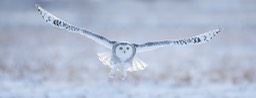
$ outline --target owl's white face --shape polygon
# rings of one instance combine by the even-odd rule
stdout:
[[[123,61],[124,61],[132,57],[133,55],[133,51],[134,51],[132,47],[129,45],[118,45],[116,48],[116,56],[122,60]]]

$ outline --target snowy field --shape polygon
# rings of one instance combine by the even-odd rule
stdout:
[[[252,0],[143,0],[48,0],[0,0],[0,7],[0,98],[256,98],[256,6],[256,1]],[[176,47],[167,47],[144,53],[137,54],[137,56],[149,65],[145,70],[136,72],[128,73],[126,80],[121,80],[119,76],[113,79],[109,79],[107,75],[110,69],[99,61],[96,52],[110,51],[105,48],[90,40],[78,34],[71,33],[53,27],[45,23],[35,8],[34,3],[37,3],[50,12],[67,21],[78,26],[87,28],[92,31],[99,33],[113,40],[123,40],[140,43],[147,41],[166,39],[175,39],[187,37],[198,34],[221,27],[225,29],[218,36],[208,43],[196,46]]]

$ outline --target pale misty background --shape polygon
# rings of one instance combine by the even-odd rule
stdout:
[[[256,38],[256,0],[0,0],[0,7],[0,98],[103,98],[136,98],[140,97],[147,98],[256,98]],[[107,75],[110,69],[99,61],[96,53],[101,52],[108,51],[106,48],[83,36],[65,31],[48,25],[40,16],[34,6],[36,3],[55,15],[71,23],[97,33],[103,35],[112,40],[122,40],[141,43],[147,41],[166,39],[177,39],[191,36],[221,27],[223,30],[218,36],[208,43],[196,46],[176,47],[167,47],[149,52],[137,54],[141,59],[149,65],[145,70],[136,72],[128,73],[127,78],[123,81],[118,76],[114,79],[109,79]]]

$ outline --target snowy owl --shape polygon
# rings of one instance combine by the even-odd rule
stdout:
[[[136,71],[146,69],[144,68],[148,66],[144,62],[136,57],[136,53],[148,51],[162,47],[167,46],[178,46],[195,45],[208,42],[209,41],[218,34],[221,30],[222,29],[218,29],[206,32],[202,34],[187,38],[184,39],[170,40],[154,41],[142,43],[140,44],[127,42],[125,41],[112,41],[102,36],[71,24],[58,18],[42,8],[42,7],[36,5],[36,7],[42,16],[45,21],[51,25],[62,29],[66,29],[68,31],[81,34],[112,50],[111,52],[98,53],[99,59],[104,65],[108,65],[111,69],[108,75],[112,79],[115,75],[116,71],[120,72],[122,80],[123,78],[124,80],[127,75],[127,71]]]

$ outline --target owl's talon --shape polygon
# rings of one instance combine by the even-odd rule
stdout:
[[[128,74],[121,74],[121,79],[124,80],[125,80],[125,79],[127,75]]]
[[[115,74],[110,72],[109,75],[108,73],[109,78],[114,78],[115,76]]]
[[[122,80],[125,80],[125,77],[121,77]]]
[[[125,79],[127,75],[123,75],[122,73],[121,78],[123,81]]]
[[[123,72],[121,75],[122,80],[124,80],[126,78],[127,74],[127,72]]]

